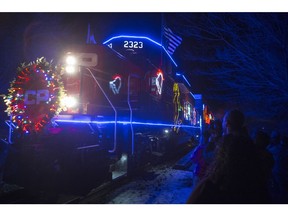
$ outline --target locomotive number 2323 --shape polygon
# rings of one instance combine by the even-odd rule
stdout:
[[[124,48],[129,48],[142,49],[143,47],[143,42],[141,41],[124,41]]]

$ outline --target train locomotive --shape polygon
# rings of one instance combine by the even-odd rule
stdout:
[[[17,173],[11,174],[10,178],[17,176],[18,181],[28,187],[47,188],[51,187],[68,191],[72,188],[81,193],[86,192],[104,182],[114,180],[123,176],[132,175],[147,164],[174,153],[187,145],[192,139],[196,140],[201,135],[203,106],[201,95],[193,94],[189,89],[190,85],[183,74],[177,72],[177,64],[162,44],[148,37],[140,36],[119,35],[111,38],[100,44],[90,44],[70,46],[68,50],[63,51],[63,57],[58,62],[62,69],[61,78],[65,91],[65,108],[51,118],[40,132],[34,134],[30,133],[18,133],[14,122],[7,123],[10,129],[9,141],[19,147]],[[35,90],[34,95],[25,96],[28,102],[35,100],[38,104],[37,97],[45,102],[45,96]],[[34,174],[34,181],[30,181]],[[30,95],[34,92],[29,89]]]

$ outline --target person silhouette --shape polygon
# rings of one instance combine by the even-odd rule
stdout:
[[[260,170],[261,162],[254,147],[253,141],[249,136],[244,126],[245,118],[243,113],[238,110],[230,110],[224,114],[222,126],[223,128],[223,136],[218,146],[214,160],[209,168],[206,176],[198,184],[191,194],[187,201],[188,204],[198,204],[202,203],[211,204],[244,204],[269,203],[270,201],[266,184],[262,178]]]

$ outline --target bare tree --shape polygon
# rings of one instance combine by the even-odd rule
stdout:
[[[233,104],[244,110],[246,114],[267,120],[272,120],[279,121],[287,119],[288,91],[288,54],[287,50],[288,38],[287,26],[288,22],[288,13],[283,13],[180,13],[178,18],[170,21],[179,34],[186,38],[185,53],[184,60],[190,62],[190,73],[210,79],[210,86],[203,86],[205,97],[212,101]]]

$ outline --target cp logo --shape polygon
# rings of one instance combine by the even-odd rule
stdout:
[[[49,91],[45,89],[41,89],[43,90],[28,90],[25,92],[24,103],[26,105],[39,104],[41,102],[47,102],[49,99]]]

